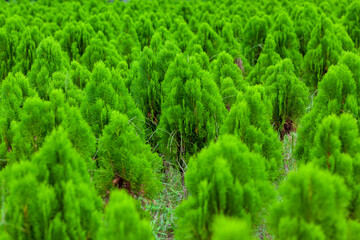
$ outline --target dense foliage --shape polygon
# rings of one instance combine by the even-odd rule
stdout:
[[[174,239],[301,239],[360,239],[360,69],[360,0],[258,0],[190,0],[2,0],[0,4],[0,239]]]

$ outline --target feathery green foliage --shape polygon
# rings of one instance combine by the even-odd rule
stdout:
[[[242,77],[244,73],[241,68],[235,64],[233,59],[230,55],[225,52],[221,52],[218,56],[211,64],[211,72],[214,77],[214,79],[220,90],[221,95],[225,105],[229,110],[234,102],[235,102],[238,90],[244,91],[246,87],[246,83]]]
[[[264,81],[264,76],[268,67],[276,64],[281,61],[281,57],[280,56],[276,51],[276,44],[272,35],[270,34],[266,37],[264,48],[261,53],[260,57],[259,57],[255,66],[251,72],[249,74],[247,79],[250,83],[255,84],[263,83],[265,80]]]
[[[341,114],[339,117],[335,115],[331,115],[323,119],[316,132],[314,141],[314,145],[310,153],[311,161],[320,167],[338,175],[342,176],[351,193],[351,199],[349,207],[349,213],[352,218],[356,219],[360,219],[360,210],[359,193],[360,195],[359,183],[360,179],[358,178],[360,169],[359,160],[360,156],[358,152],[360,144],[360,140],[357,120],[350,114]]]
[[[244,53],[245,58],[247,58],[249,62],[254,67],[256,63],[264,46],[268,31],[269,28],[268,23],[264,18],[256,16],[252,16],[248,21],[243,31],[244,39],[242,46]]]
[[[298,143],[296,149],[296,158],[305,162],[309,161],[309,153],[314,143],[314,136],[318,125],[324,117],[333,114],[338,115],[343,112],[351,113],[354,117],[358,117],[359,112],[358,101],[359,82],[354,81],[353,76],[357,76],[360,71],[358,65],[355,63],[360,61],[360,57],[352,53],[344,54],[338,65],[330,67],[328,72],[320,83],[317,96],[315,97],[312,110],[301,119],[298,135]]]
[[[124,190],[120,191],[115,190],[111,192],[110,199],[105,211],[105,216],[104,221],[98,232],[97,239],[101,240],[122,239],[126,239],[133,240],[142,239],[146,240],[149,239],[153,239],[150,222],[141,219],[137,209],[136,208],[135,202]]]
[[[121,188],[125,188],[138,195],[155,196],[161,189],[159,170],[161,169],[162,162],[156,153],[152,153],[150,146],[144,144],[142,139],[136,133],[134,127],[130,125],[128,118],[124,115],[113,110],[109,124],[105,128],[103,134],[99,141],[99,149],[97,163],[99,167],[94,173],[95,183],[100,194],[104,195],[113,186]]]
[[[272,109],[274,128],[280,132],[281,138],[283,138],[284,134],[287,134],[295,128],[296,122],[305,112],[305,110],[309,103],[308,96],[308,90],[306,86],[295,74],[295,70],[291,60],[289,59],[284,59],[274,66],[270,66],[266,71],[266,75],[264,76],[265,82],[265,86],[268,97],[272,103],[273,111]]]
[[[196,64],[190,64],[181,53],[180,53],[170,65],[165,77],[162,87],[164,98],[162,105],[162,113],[159,125],[157,129],[160,139],[161,149],[172,156],[176,156],[179,161],[185,156],[190,156],[202,148],[215,139],[218,135],[218,130],[223,121],[226,109],[221,100],[221,96],[216,84],[209,73],[203,70]]]
[[[322,78],[327,72],[330,66],[337,63],[341,55],[342,51],[342,46],[335,33],[334,30],[333,24],[330,19],[325,16],[326,15],[322,15],[311,33],[311,37],[308,43],[307,48],[307,52],[304,58],[304,80],[307,85],[312,88],[317,88],[318,84],[322,79]]]
[[[105,126],[109,123],[111,111],[116,110],[122,113],[126,113],[131,120],[133,120],[140,134],[142,134],[144,121],[140,110],[136,107],[134,102],[125,86],[123,79],[114,77],[111,71],[106,67],[104,63],[100,61],[101,62],[96,63],[89,82],[86,86],[85,93],[86,95],[81,105],[81,110],[82,114],[96,136],[100,136]]]
[[[186,185],[190,195],[177,209],[178,219],[178,228],[176,231],[176,237],[180,239],[209,239],[213,232],[212,228],[214,219],[216,215],[221,214],[227,216],[243,218],[244,220],[256,222],[259,212],[269,203],[273,196],[273,189],[271,185],[267,180],[267,173],[265,169],[265,159],[259,155],[251,152],[238,138],[230,135],[224,135],[219,139],[217,143],[212,143],[208,148],[203,150],[195,157],[190,159],[188,170],[185,176]]]
[[[95,189],[90,183],[90,178],[87,171],[85,162],[71,145],[66,133],[62,128],[60,128],[47,137],[41,150],[33,157],[31,162],[22,162],[14,164],[5,169],[0,175],[2,189],[7,189],[1,194],[5,194],[5,204],[1,210],[1,215],[5,217],[6,224],[0,227],[1,231],[5,231],[13,239],[84,239],[95,238],[99,224],[99,215],[98,211],[101,203],[100,199],[96,195]]]
[[[221,134],[232,134],[237,136],[242,142],[246,144],[249,149],[262,155],[266,160],[266,167],[269,171],[270,178],[274,179],[279,176],[282,158],[281,151],[282,147],[277,135],[270,123],[271,115],[270,108],[271,110],[271,104],[266,96],[265,89],[261,86],[254,86],[248,88],[245,93],[240,92],[235,103],[226,118],[221,130]]]
[[[347,31],[354,43],[356,48],[359,48],[360,44],[360,17],[359,19],[360,11],[360,2],[358,1],[353,1],[347,8],[346,15],[345,15],[343,23]]]
[[[278,239],[346,239],[347,235],[347,224],[346,219],[347,211],[346,207],[350,197],[350,195],[342,179],[318,168],[312,165],[307,165],[302,167],[296,172],[290,173],[287,181],[280,186],[280,196],[283,199],[273,206],[269,219],[269,223]]]
[[[240,219],[221,216],[217,216],[215,220],[213,225],[213,229],[214,233],[213,234],[212,239],[217,240],[249,240],[253,239],[251,235],[251,231],[249,225],[246,221]]]

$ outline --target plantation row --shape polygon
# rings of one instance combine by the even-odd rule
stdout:
[[[360,0],[303,1],[267,0],[178,1],[174,0],[86,1],[17,0],[0,3],[0,239],[170,239],[265,239],[360,239],[360,132],[358,119],[360,112]],[[181,190],[173,190],[179,185],[170,185],[179,176]]]

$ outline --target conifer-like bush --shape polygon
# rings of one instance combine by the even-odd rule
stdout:
[[[240,92],[235,103],[227,116],[221,129],[221,134],[235,134],[242,142],[246,144],[249,149],[262,155],[267,161],[265,162],[266,167],[269,171],[270,178],[273,179],[277,177],[279,173],[279,168],[281,167],[282,153],[281,155],[282,148],[281,143],[278,138],[277,134],[272,127],[270,123],[271,115],[271,104],[266,95],[265,90],[262,86],[254,86],[248,88],[245,93]]]
[[[102,61],[106,66],[107,67],[111,69],[116,67],[119,61],[123,60],[122,59],[118,53],[118,52],[113,44],[108,42],[105,36],[100,32],[99,34],[94,37],[90,40],[90,44],[86,47],[85,51],[81,58],[81,61],[91,72],[95,66],[95,63]]]
[[[345,15],[343,23],[349,35],[353,41],[355,45],[356,48],[359,48],[360,44],[360,21],[359,17],[360,13],[360,2],[358,1],[353,1],[348,7],[346,11],[346,15]]]
[[[302,6],[298,6],[294,9],[292,18],[294,19],[294,24],[295,30],[300,46],[300,51],[303,56],[307,53],[307,45],[311,38],[311,33],[317,23],[319,18],[316,7],[312,4],[307,2]]]
[[[48,136],[39,152],[33,157],[31,162],[27,161],[14,164],[5,169],[0,175],[2,202],[1,215],[6,224],[0,226],[0,231],[8,234],[13,239],[95,239],[99,223],[99,209],[101,202],[97,196],[94,188],[91,184],[85,161],[80,156],[72,146],[65,131],[61,128],[55,130]]]
[[[360,144],[360,140],[357,120],[352,115],[344,113],[339,116],[333,115],[324,118],[318,127],[315,135],[313,148],[311,149],[310,156],[312,162],[322,168],[328,170],[332,173],[342,176],[351,193],[351,199],[349,207],[349,213],[351,218],[360,219],[360,202],[359,197],[360,191],[359,187],[360,181],[359,177],[360,171],[359,159],[360,157],[358,151]]]
[[[249,224],[245,221],[241,219],[234,218],[221,216],[217,216],[215,220],[213,226],[213,230],[214,232],[212,238],[214,240],[250,240],[254,238],[251,235],[251,230]]]
[[[50,101],[45,101],[37,97],[27,98],[24,103],[18,120],[14,118],[11,124],[11,133],[13,134],[12,145],[12,151],[9,152],[9,157],[12,161],[16,161],[30,159],[33,153],[39,151],[47,135],[51,133],[53,129],[61,126],[66,130],[74,148],[86,159],[90,157],[95,151],[95,138],[89,126],[83,119],[79,110],[75,107],[71,107],[66,101],[64,95],[61,90],[54,90],[50,95]]]
[[[136,126],[140,134],[142,134],[143,128],[142,126],[144,121],[143,116],[135,104],[128,91],[125,86],[123,79],[113,77],[112,72],[106,67],[104,63],[100,61],[101,62],[96,63],[92,73],[91,78],[85,89],[85,97],[81,105],[81,110],[82,114],[96,136],[100,136],[104,127],[109,123],[111,111],[115,110],[127,114]]]
[[[218,56],[211,64],[210,68],[213,75],[214,79],[220,90],[223,101],[227,108],[230,109],[232,104],[235,102],[238,90],[244,91],[247,85],[243,78],[244,73],[240,67],[235,64],[233,59],[230,55],[225,52],[221,52]]]
[[[154,239],[153,236],[151,227],[150,222],[141,219],[135,204],[135,201],[123,190],[119,191],[115,190],[111,192],[110,199],[108,205],[105,210],[105,216],[104,221],[97,235],[97,239],[101,240],[124,239],[135,240],[142,239],[147,240]]]
[[[280,137],[283,138],[285,134],[288,134],[296,128],[297,120],[305,114],[305,110],[309,103],[308,94],[308,90],[306,86],[295,74],[295,70],[292,61],[289,59],[284,59],[274,66],[270,66],[266,71],[265,78],[265,86],[268,97],[271,101],[273,109],[272,111],[273,117],[274,128],[280,132]]]
[[[191,51],[194,45],[200,45],[203,50],[208,56],[209,58],[213,57],[217,54],[219,54],[222,41],[218,34],[206,23],[202,23],[199,27],[197,33],[190,42],[188,48],[186,50]]]
[[[261,209],[267,205],[273,196],[273,188],[267,180],[267,173],[265,169],[265,159],[258,154],[251,152],[236,136],[224,135],[215,143],[211,143],[209,147],[200,152],[197,156],[190,159],[189,165],[185,177],[186,186],[189,192],[189,198],[181,203],[177,210],[178,222],[178,227],[176,231],[176,238],[183,239],[210,239],[213,233],[213,222],[216,216],[220,214],[227,216],[242,218],[246,221],[252,220],[254,224]]]
[[[314,138],[317,126],[323,118],[329,115],[334,114],[338,115],[343,112],[351,113],[354,117],[358,117],[359,112],[358,101],[359,83],[355,81],[353,77],[360,72],[359,67],[356,63],[360,60],[358,56],[352,53],[348,53],[343,56],[338,65],[332,66],[319,84],[318,93],[314,100],[312,110],[301,119],[300,126],[298,133],[298,141],[295,153],[297,159],[305,162],[309,161],[309,153],[314,143]]]
[[[1,166],[5,165],[7,161],[5,161],[7,153],[12,151],[13,136],[14,134],[11,130],[11,121],[20,121],[21,111],[22,107],[25,101],[29,97],[33,97],[36,95],[36,91],[30,87],[29,81],[23,74],[19,73],[13,75],[11,72],[6,79],[2,82],[0,96],[0,137],[0,158],[4,160],[0,163],[0,167]]]
[[[100,194],[104,195],[113,186],[126,189],[130,192],[138,195],[155,196],[161,190],[160,173],[162,162],[160,157],[156,153],[152,153],[150,147],[144,143],[141,137],[137,136],[135,129],[129,122],[129,120],[126,116],[113,110],[109,124],[105,128],[102,136],[99,141],[99,149],[97,163],[99,169],[95,171],[94,175],[96,180],[95,183]]]
[[[341,43],[337,37],[331,20],[324,15],[322,15],[316,25],[311,34],[311,37],[308,43],[307,48],[307,52],[304,58],[304,65],[303,69],[304,73],[304,80],[307,85],[311,88],[317,88],[318,84],[322,78],[327,72],[330,66],[337,63],[341,55],[342,51],[342,47]]]
[[[40,98],[48,100],[48,90],[49,86],[52,81],[52,75],[56,72],[66,71],[69,67],[68,59],[66,55],[62,50],[60,44],[53,39],[49,37],[41,41],[36,51],[36,58],[34,62],[28,75],[30,82],[32,87],[36,89]]]
[[[276,51],[276,44],[274,39],[272,35],[270,33],[266,38],[264,47],[259,57],[255,66],[248,76],[247,79],[250,83],[255,84],[263,83],[265,80],[264,81],[264,76],[268,67],[276,64],[281,61],[281,57],[280,56]]]
[[[296,35],[292,20],[290,18],[286,12],[282,12],[276,17],[274,25],[271,31],[274,38],[275,44],[276,46],[275,51],[279,54],[282,59],[287,58],[291,59],[294,65],[296,74],[297,72],[298,74],[302,63],[302,56],[299,50],[299,42]]]
[[[220,93],[216,84],[209,73],[203,70],[196,64],[190,64],[182,54],[178,54],[173,63],[171,63],[167,72],[162,86],[162,90],[164,98],[162,105],[162,113],[159,125],[157,129],[160,139],[161,149],[170,156],[175,156],[179,161],[184,156],[189,156],[196,152],[215,139],[218,135],[218,131],[223,121],[226,109],[222,102]]]
[[[243,32],[244,37],[243,38],[243,43],[242,45],[245,57],[253,67],[256,63],[264,46],[265,40],[267,36],[268,30],[269,27],[267,22],[264,18],[260,18],[257,16],[253,16],[248,20],[244,29]]]
[[[162,98],[161,85],[164,79],[167,70],[172,61],[175,59],[176,54],[180,52],[180,51],[174,43],[168,41],[163,44],[165,45],[156,46],[152,46],[155,50],[155,51],[151,48],[145,47],[141,53],[139,63],[133,65],[134,72],[135,72],[130,80],[131,84],[130,89],[132,95],[137,105],[142,111],[144,116],[150,120],[149,123],[153,130],[155,130],[157,124],[158,124],[161,112],[161,102]]]
[[[347,224],[346,220],[347,210],[347,206],[350,195],[341,177],[333,175],[312,165],[307,165],[301,167],[298,171],[290,173],[287,180],[280,186],[280,195],[282,200],[273,206],[270,212],[269,223],[274,232],[277,239],[347,239]]]

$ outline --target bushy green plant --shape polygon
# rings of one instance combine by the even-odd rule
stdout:
[[[108,42],[103,34],[100,32],[99,34],[94,37],[90,40],[90,44],[86,47],[85,51],[81,58],[81,62],[91,71],[93,71],[93,67],[94,69],[96,63],[100,61],[104,62],[105,66],[109,68],[114,68],[117,66],[118,62],[122,60],[121,56],[119,55],[117,50],[113,44]]]
[[[300,45],[300,51],[303,56],[307,53],[307,47],[309,42],[311,38],[311,33],[317,23],[319,18],[316,7],[312,3],[308,2],[307,2],[302,6],[296,7],[293,12],[294,25],[296,34]]]
[[[352,53],[349,53],[344,55],[339,64],[335,66],[332,66],[319,84],[317,96],[314,99],[312,110],[301,119],[298,135],[298,142],[295,153],[297,159],[305,162],[309,161],[309,152],[314,143],[314,137],[317,126],[321,121],[325,117],[332,114],[338,115],[343,112],[351,113],[354,117],[358,117],[359,112],[358,99],[359,83],[354,80],[353,76],[359,72],[358,66],[354,63],[359,62],[359,57]]]
[[[14,134],[11,130],[11,121],[20,121],[21,110],[25,101],[28,97],[33,97],[36,95],[36,91],[30,87],[29,81],[23,74],[19,73],[13,75],[11,72],[6,79],[2,82],[0,96],[0,137],[0,158],[4,160],[1,162],[0,166],[4,166],[6,162],[5,160],[8,152],[12,151],[12,147],[13,137]]]
[[[126,113],[128,116],[134,122],[141,135],[143,132],[143,126],[144,122],[142,114],[136,106],[128,91],[125,86],[124,80],[120,78],[115,78],[111,71],[106,67],[104,63],[100,61],[101,62],[96,63],[92,73],[91,78],[85,89],[85,93],[86,95],[81,105],[81,112],[85,119],[91,127],[96,136],[100,136],[103,129],[109,123],[110,115],[113,110],[116,110],[122,113]]]
[[[304,73],[304,81],[309,87],[313,88],[317,88],[318,84],[322,78],[327,72],[330,66],[337,63],[341,55],[342,51],[342,47],[341,43],[337,37],[331,20],[322,14],[311,34],[311,37],[308,43],[307,48],[307,52],[304,58],[304,65],[303,69]]]
[[[209,58],[213,57],[217,54],[219,54],[222,41],[218,34],[206,23],[201,23],[198,30],[196,34],[190,42],[187,51],[191,51],[194,45],[200,45],[205,53],[207,54]]]
[[[264,83],[264,76],[268,67],[276,64],[281,61],[281,57],[280,56],[276,51],[276,44],[272,35],[270,33],[266,38],[264,47],[259,57],[255,66],[249,74],[247,78],[247,79],[250,83],[255,84]]]
[[[282,147],[277,135],[270,123],[271,115],[271,104],[266,96],[265,89],[261,86],[254,86],[248,88],[245,93],[240,92],[235,103],[227,116],[221,129],[221,134],[235,134],[241,141],[247,145],[249,149],[262,155],[267,161],[265,162],[266,167],[269,171],[270,178],[275,179],[279,174],[279,170],[281,166],[282,155],[281,153]]]
[[[297,120],[305,114],[305,110],[309,103],[308,90],[306,86],[295,74],[295,70],[292,61],[289,59],[284,59],[274,66],[270,66],[266,71],[265,78],[265,86],[267,94],[272,103],[273,110],[272,111],[274,127],[280,134],[282,139],[286,133],[287,134],[296,128]]]
[[[190,64],[182,54],[178,54],[173,63],[171,63],[163,81],[162,90],[164,98],[162,105],[162,113],[157,131],[160,138],[160,143],[162,151],[172,156],[177,156],[178,161],[184,156],[189,156],[196,152],[215,139],[218,135],[218,130],[223,121],[226,109],[222,102],[220,93],[216,84],[209,73],[203,70],[196,64]]]
[[[245,58],[248,59],[249,63],[254,67],[256,63],[264,46],[265,41],[268,31],[269,28],[268,23],[264,18],[256,16],[252,16],[248,21],[243,31],[243,36],[244,34],[242,47],[243,49]]]
[[[211,64],[211,73],[213,74],[214,80],[218,86],[220,90],[223,101],[229,110],[234,102],[235,102],[237,93],[239,90],[244,91],[247,85],[243,77],[243,73],[241,69],[235,64],[233,59],[230,55],[223,51]]]
[[[164,79],[167,70],[172,61],[175,59],[176,54],[180,52],[177,46],[172,42],[166,41],[163,46],[151,46],[156,49],[145,47],[141,53],[139,63],[133,65],[133,71],[135,72],[131,81],[130,91],[137,105],[142,111],[145,117],[149,119],[149,125],[152,126],[150,130],[154,131],[159,121],[161,110],[161,102],[162,98],[161,85]]]
[[[113,186],[120,188],[124,188],[133,193],[138,195],[155,196],[161,189],[161,185],[159,171],[162,165],[161,159],[156,153],[152,153],[150,147],[144,143],[141,137],[137,136],[135,129],[130,124],[128,118],[124,115],[114,111],[111,116],[109,124],[105,127],[103,135],[99,141],[99,148],[97,164],[100,168],[95,171],[94,175],[96,179],[96,185],[99,192],[103,195]]]
[[[91,130],[82,117],[80,111],[75,107],[71,107],[66,101],[64,95],[61,90],[54,90],[50,95],[50,101],[45,101],[37,97],[27,98],[24,103],[17,122],[15,118],[11,124],[11,133],[13,134],[12,145],[12,150],[9,154],[9,158],[13,161],[17,161],[31,158],[32,154],[38,151],[41,147],[47,135],[51,133],[54,128],[61,126],[66,130],[74,148],[86,159],[90,157],[95,151],[95,138],[92,133]]]
[[[36,56],[36,51],[42,38],[42,35],[37,27],[27,27],[22,34],[20,43],[17,47],[16,61],[16,65],[14,68],[14,72],[20,71],[24,74],[27,74],[30,70],[35,60]]]
[[[190,159],[189,165],[185,177],[185,183],[190,195],[189,198],[181,203],[177,210],[178,220],[178,227],[176,231],[176,238],[183,239],[209,239],[213,233],[213,222],[215,217],[220,214],[227,216],[242,218],[246,220],[256,222],[260,210],[267,205],[273,196],[273,188],[267,180],[267,173],[265,169],[265,159],[255,153],[250,152],[248,148],[236,136],[224,135],[215,143],[211,143],[209,147],[200,152],[196,157]]]
[[[296,35],[292,20],[290,18],[286,12],[281,12],[276,18],[272,29],[271,30],[272,35],[273,35],[276,47],[275,50],[279,54],[282,59],[287,58],[291,59],[294,65],[295,69],[295,73],[299,73],[300,68],[302,63],[302,56],[299,50],[299,42]]]
[[[358,186],[360,182],[359,175],[360,168],[358,151],[360,144],[360,139],[359,135],[358,124],[356,120],[352,115],[344,113],[339,116],[333,115],[324,118],[318,127],[314,139],[314,145],[310,152],[310,157],[312,162],[321,168],[329,170],[332,173],[342,176],[349,189],[351,192],[351,199],[349,207],[349,211],[351,218],[360,219],[359,198],[360,190]]]
[[[104,221],[97,235],[97,239],[101,240],[122,239],[136,240],[139,239],[154,239],[151,229],[150,222],[141,219],[137,209],[136,208],[135,201],[123,190],[119,191],[115,190],[111,192],[110,199],[105,211],[105,216]]]
[[[47,137],[41,150],[33,157],[31,162],[27,161],[14,164],[10,166],[0,173],[0,178],[2,193],[2,202],[1,215],[6,224],[0,226],[1,232],[6,232],[13,239],[95,239],[99,223],[99,215],[98,211],[101,204],[100,200],[96,195],[95,188],[91,185],[89,175],[84,161],[72,146],[65,131],[60,127]]]
[[[214,232],[212,238],[214,240],[250,240],[254,238],[251,235],[251,230],[249,224],[245,221],[241,219],[234,218],[221,216],[217,216],[215,220],[213,226],[213,230]]]
[[[346,220],[347,210],[347,206],[350,195],[342,179],[318,168],[312,165],[307,165],[302,167],[296,172],[290,173],[287,180],[280,186],[280,195],[282,200],[273,206],[270,212],[269,223],[274,232],[277,239],[346,239],[347,235],[347,224]]]
[[[345,17],[344,18],[343,23],[348,33],[352,39],[357,49],[360,45],[360,20],[358,16],[360,15],[360,2],[358,1],[353,1],[347,8]]]
[[[81,57],[85,52],[86,48],[90,45],[90,42],[93,35],[95,35],[94,29],[92,27],[89,23],[85,23],[81,21],[77,22],[69,21],[71,22],[67,22],[62,31],[56,32],[55,38],[60,44],[62,48],[68,55],[71,61],[75,60],[80,62]]]
[[[49,37],[41,41],[36,51],[36,57],[30,71],[28,75],[30,82],[33,88],[35,88],[38,93],[40,98],[48,100],[48,90],[49,86],[52,81],[52,75],[56,72],[66,71],[69,67],[68,59],[66,55],[62,50],[60,45],[54,39]]]

